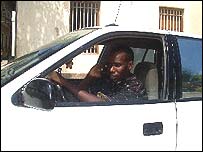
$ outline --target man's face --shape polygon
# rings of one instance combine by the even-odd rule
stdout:
[[[133,62],[131,61],[129,61],[129,59],[126,53],[121,51],[119,51],[115,53],[110,55],[109,59],[108,60],[108,66],[110,79],[112,79],[114,81],[118,81],[122,79],[127,77],[130,73],[131,67],[132,69]]]

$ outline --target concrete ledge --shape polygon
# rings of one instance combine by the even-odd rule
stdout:
[[[8,60],[2,60],[1,62],[1,66],[6,65],[8,62]]]
[[[84,79],[87,74],[85,73],[62,73],[62,76],[68,79]]]

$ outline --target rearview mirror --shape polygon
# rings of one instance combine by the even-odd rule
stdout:
[[[33,80],[23,88],[19,91],[12,97],[12,101],[15,105],[19,105],[23,106],[30,107],[43,110],[52,110],[55,106],[56,102],[55,97],[54,87],[51,81],[48,80],[44,78],[38,78],[34,80]]]

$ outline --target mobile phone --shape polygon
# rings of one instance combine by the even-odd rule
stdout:
[[[101,73],[102,77],[104,77],[108,75],[108,68],[109,70],[108,66],[109,68],[108,64],[104,64],[101,69]]]

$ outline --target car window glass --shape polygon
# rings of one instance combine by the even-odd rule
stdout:
[[[25,55],[15,59],[15,60],[8,64],[3,67],[2,66],[1,75],[1,86],[5,85],[7,83],[16,77],[35,65],[54,53],[55,53],[63,48],[68,45],[87,34],[90,33],[96,29],[86,29],[88,30],[83,30],[72,32],[60,37],[53,41],[37,49],[37,50]]]
[[[144,48],[132,48],[134,51],[135,65],[136,65],[140,62],[142,62],[142,60],[146,51],[146,49]],[[144,59],[144,61],[149,62],[155,63],[154,62],[154,50],[152,49],[148,49],[147,53]]]
[[[180,51],[182,67],[182,84],[183,98],[192,97],[202,97],[202,41],[201,39],[183,38],[179,37],[178,40]]]

